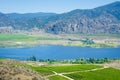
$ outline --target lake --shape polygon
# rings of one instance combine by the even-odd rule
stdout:
[[[10,58],[14,59],[25,60],[30,57],[33,56],[34,56],[38,59],[55,59],[59,60],[66,59],[70,59],[85,58],[105,58],[103,57],[112,58],[120,58],[120,47],[118,48],[98,48],[82,47],[77,47],[61,46],[45,45],[46,46],[42,45],[44,46],[31,47],[25,48],[0,48],[0,58]]]

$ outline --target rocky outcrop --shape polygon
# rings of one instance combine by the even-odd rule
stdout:
[[[57,34],[63,33],[67,33],[84,34],[120,34],[120,2],[118,1],[104,6],[103,6],[92,9],[84,10],[79,10],[79,9],[71,11],[71,12],[60,14],[43,14],[45,13],[39,14],[40,13],[32,14],[5,14],[7,15],[0,13],[0,27],[8,26],[12,26],[15,29],[25,30],[34,29],[34,27],[38,27],[36,28],[41,29],[47,31],[45,32]]]
[[[55,21],[51,21],[46,24],[45,23],[45,28],[46,32],[59,33],[73,33],[92,34],[119,34],[120,32],[120,11],[119,13],[120,9],[120,2],[117,2],[104,6],[89,10],[75,10],[68,13],[63,14],[59,15],[59,19],[58,19]]]

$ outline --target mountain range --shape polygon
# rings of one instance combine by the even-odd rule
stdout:
[[[36,13],[29,13],[23,14],[15,13],[3,14],[5,13],[0,13],[0,28],[6,27],[10,27],[10,25],[13,29],[22,30],[27,30],[35,28],[41,29],[48,33],[58,34],[63,33],[72,34],[70,33],[79,34],[120,34],[120,2],[118,1],[107,5],[106,5],[92,9],[78,9],[65,13],[60,14],[52,13],[40,13],[42,12]]]

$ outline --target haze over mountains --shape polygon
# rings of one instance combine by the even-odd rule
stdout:
[[[120,34],[120,2],[118,1],[104,6],[103,6],[92,9],[87,9],[83,10],[77,9],[70,12],[61,14],[49,13],[28,13],[24,14],[12,13],[8,14],[0,13],[0,28],[12,27],[14,29],[27,30],[35,28],[41,29],[45,31],[45,32],[57,34],[60,33],[69,33],[86,34]],[[0,32],[2,31],[1,29]]]

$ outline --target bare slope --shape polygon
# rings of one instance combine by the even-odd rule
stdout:
[[[46,79],[38,73],[32,70],[26,68],[22,66],[19,65],[24,65],[22,62],[14,60],[0,60],[0,80],[49,80],[47,79]]]

